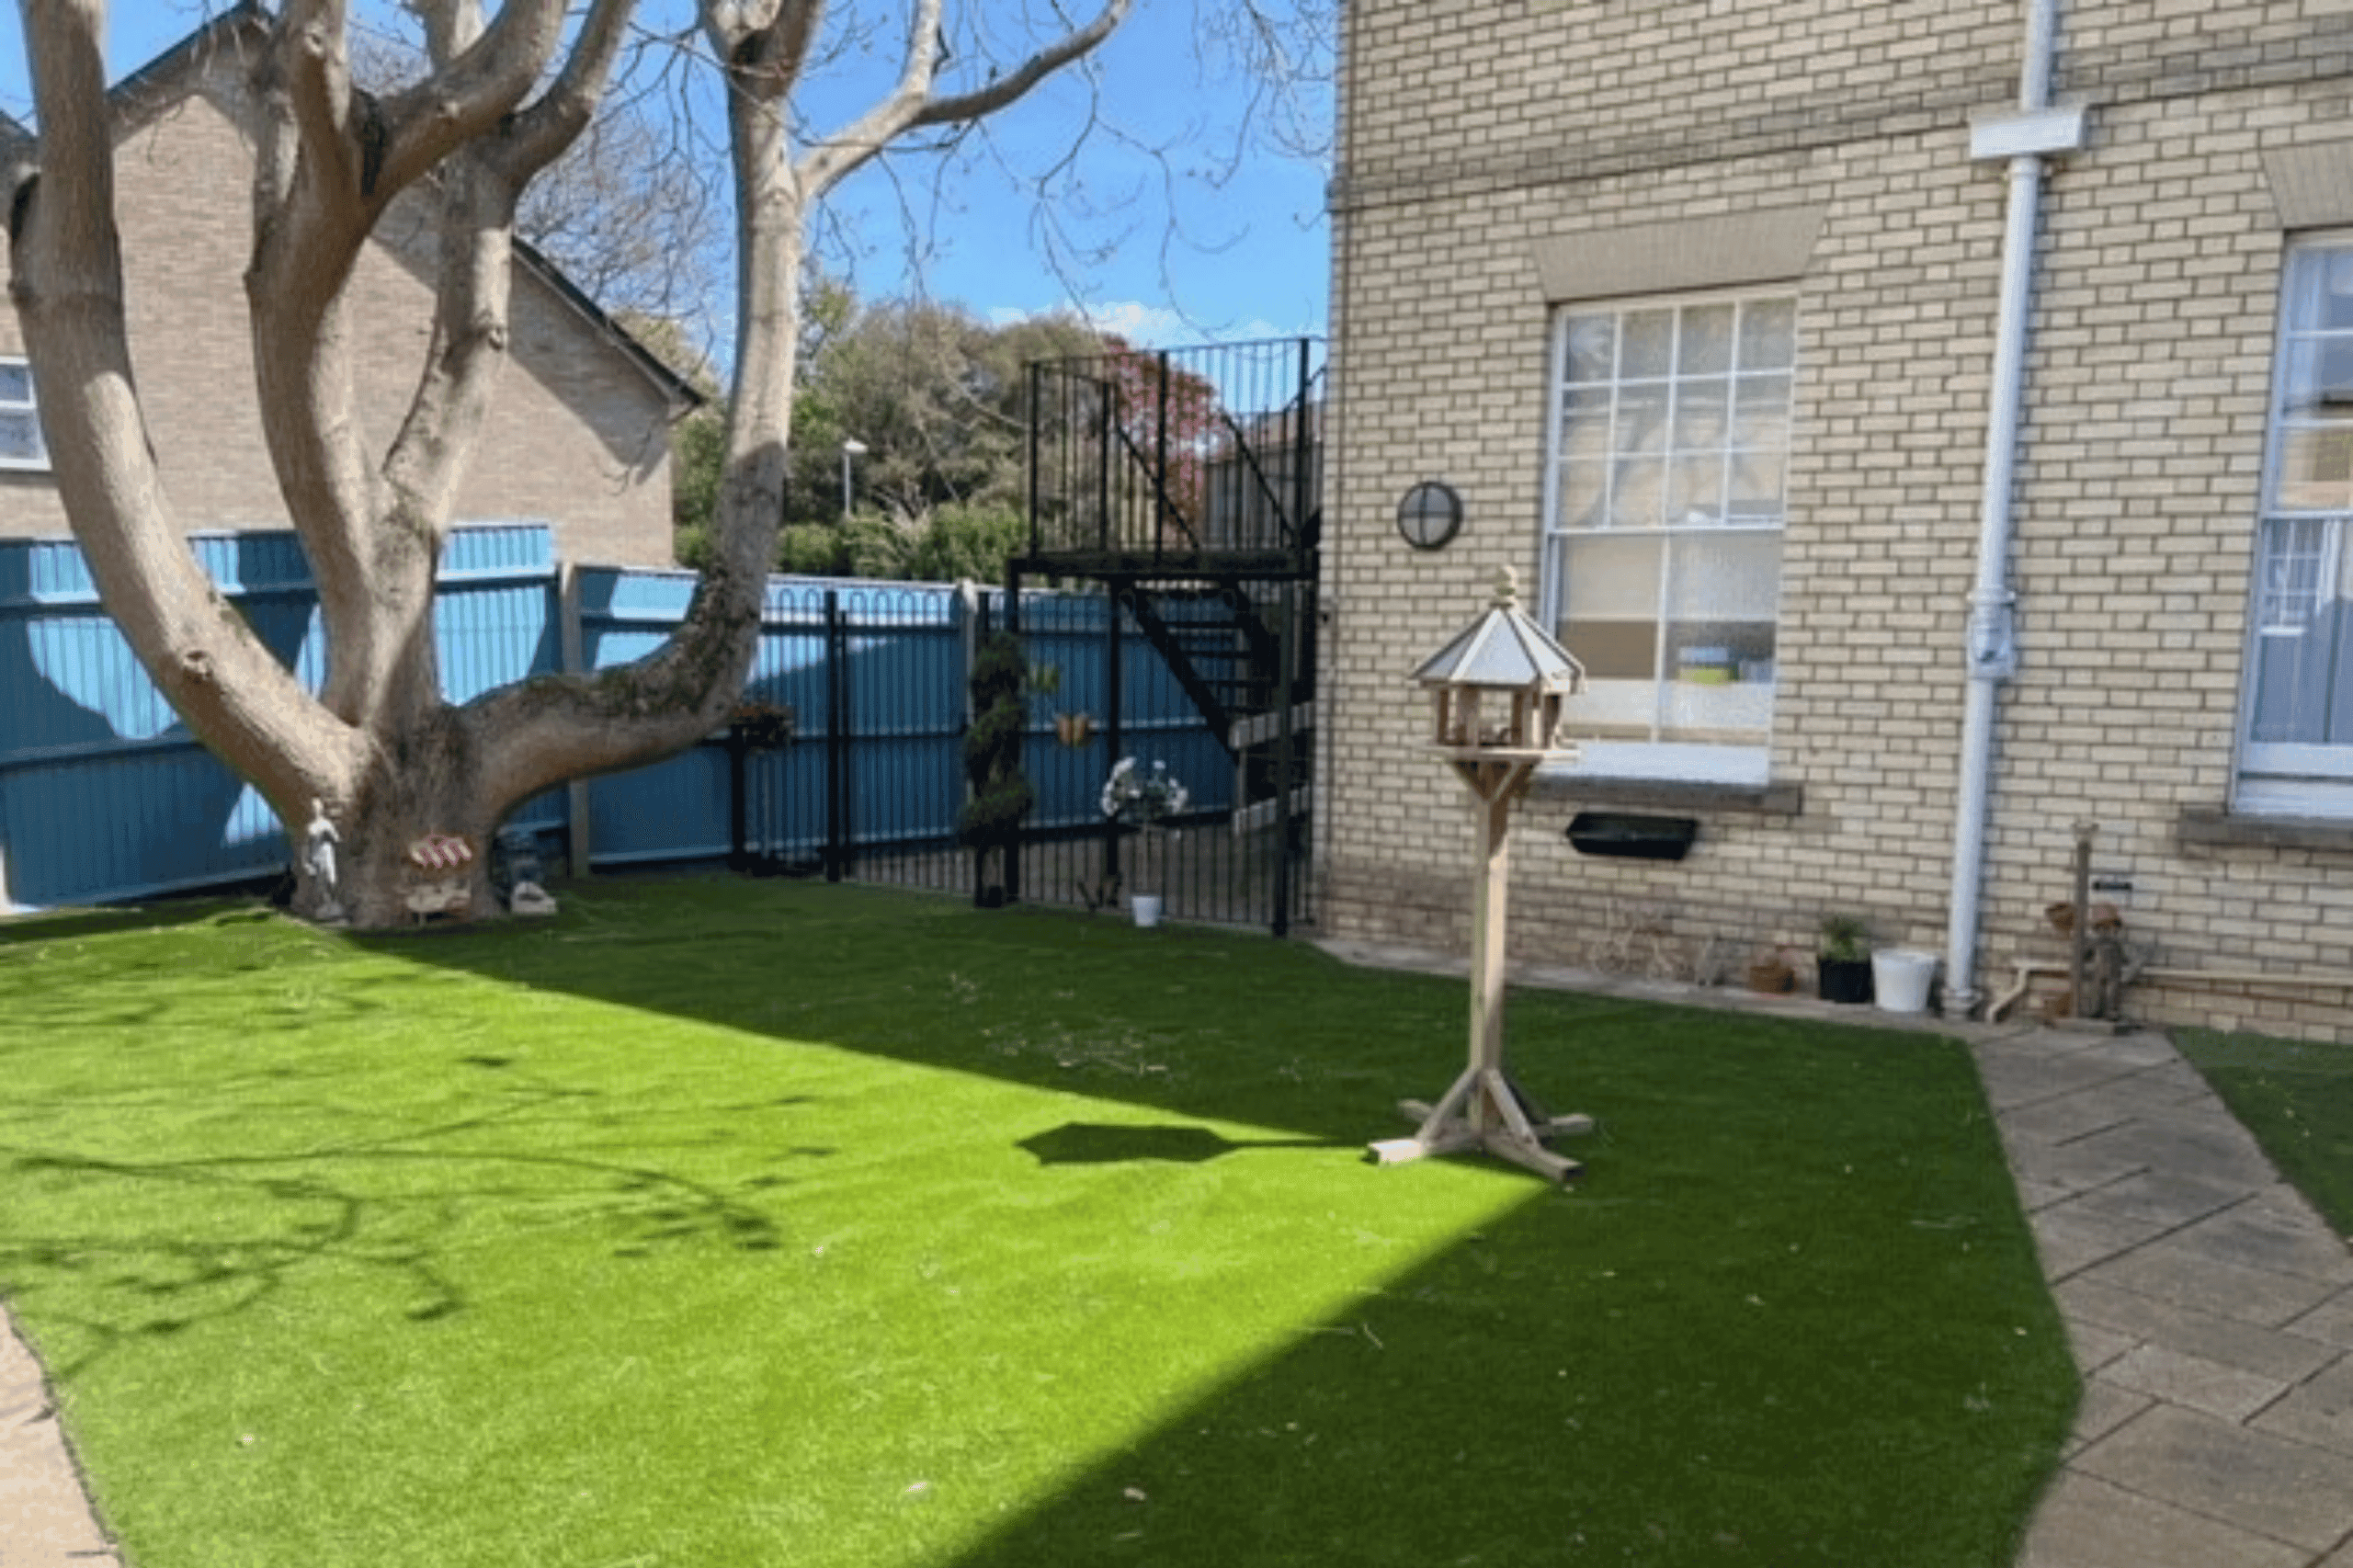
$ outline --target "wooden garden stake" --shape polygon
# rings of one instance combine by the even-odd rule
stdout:
[[[1513,1081],[1506,1067],[1503,1022],[1507,919],[1509,814],[1543,762],[1574,758],[1575,748],[1558,740],[1565,699],[1582,686],[1583,669],[1563,647],[1516,606],[1516,580],[1506,570],[1487,614],[1417,670],[1415,678],[1434,694],[1435,745],[1471,792],[1480,847],[1472,905],[1468,1065],[1438,1102],[1401,1101],[1401,1109],[1419,1125],[1414,1137],[1374,1142],[1370,1153],[1382,1165],[1477,1148],[1563,1183],[1583,1167],[1544,1146],[1552,1137],[1590,1131],[1593,1120],[1583,1115],[1550,1117]]]

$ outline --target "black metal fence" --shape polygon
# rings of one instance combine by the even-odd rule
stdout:
[[[597,783],[595,841],[597,864],[726,856],[746,871],[886,883],[976,895],[975,855],[959,842],[955,824],[966,792],[961,746],[970,719],[969,672],[978,640],[996,626],[1018,631],[1032,676],[1022,766],[1037,794],[1007,884],[1014,898],[1124,911],[1133,892],[1159,892],[1169,918],[1268,927],[1279,934],[1313,918],[1306,790],[1275,802],[1265,784],[1286,736],[1263,722],[1235,747],[1211,724],[1129,610],[1106,592],[1028,592],[1012,618],[1003,590],[779,580],[770,587],[760,653],[746,694],[751,702],[792,712],[793,738],[781,746],[743,729],[657,767]],[[1102,787],[1120,756],[1162,763],[1188,789],[1188,806],[1144,855],[1142,835],[1103,815]],[[589,616],[590,631],[611,635],[622,620],[609,607]],[[638,607],[637,619],[665,621],[675,611],[667,601]],[[1311,740],[1303,724],[1289,739],[1303,758]]]

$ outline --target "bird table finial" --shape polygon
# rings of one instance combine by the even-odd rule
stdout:
[[[1516,607],[1518,585],[1517,573],[1512,567],[1506,566],[1499,572],[1496,579],[1494,604],[1495,608],[1510,609]]]

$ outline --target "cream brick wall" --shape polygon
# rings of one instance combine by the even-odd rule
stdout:
[[[1802,793],[1796,813],[1703,808],[1700,844],[1678,865],[1578,858],[1562,837],[1577,801],[1540,789],[1515,833],[1514,948],[1526,958],[1729,968],[1772,942],[1810,949],[1821,914],[1864,912],[1880,939],[1942,949],[1964,685],[1961,639],[1974,568],[2006,174],[1969,160],[1969,116],[2015,101],[2022,17],[2017,5],[1447,0],[1352,9],[1336,216],[1336,446],[1327,490],[1328,673],[1336,740],[1324,789],[1328,921],[1342,933],[1460,947],[1466,938],[1470,819],[1448,774],[1416,750],[1425,720],[1407,672],[1476,611],[1502,565],[1533,584],[1539,563],[1548,316],[1538,247],[1629,226],[1802,204],[1823,218],[1798,293],[1801,343],[1770,774]],[[2262,159],[2279,145],[2353,138],[2353,5],[2117,3],[2066,6],[2057,97],[2091,106],[2092,142],[2049,175],[2016,516],[2020,674],[2002,694],[1979,981],[1997,990],[2014,956],[2055,954],[2039,911],[2067,893],[2075,821],[2102,824],[2097,864],[2131,876],[2131,929],[2161,963],[2210,970],[2353,968],[2353,851],[2185,845],[2182,813],[2222,807],[2229,792],[2283,235]],[[2143,984],[2131,995],[2139,1017],[2353,1039],[2353,996],[2340,991]],[[1398,540],[1390,514],[1409,483],[1438,476],[1462,491],[1469,521],[1450,549],[1423,556]]]
[[[190,531],[290,527],[260,430],[242,275],[250,251],[250,146],[229,112],[209,97],[187,99],[128,139],[118,159],[118,202],[133,359],[153,441],[180,523]],[[661,565],[672,561],[667,406],[642,369],[529,268],[517,268],[509,351],[477,459],[457,505],[460,520],[543,519],[554,528],[560,554],[581,563]],[[398,244],[370,245],[351,285],[361,337],[359,409],[367,441],[379,453],[395,433],[421,369],[433,311],[429,283],[404,257],[418,251],[419,220],[397,208],[382,232]],[[59,537],[71,529],[46,474],[0,472],[0,537]],[[0,313],[0,353],[22,353],[13,312]]]

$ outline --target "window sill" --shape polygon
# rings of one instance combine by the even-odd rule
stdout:
[[[2177,837],[2184,846],[2317,849],[2353,852],[2353,819],[2235,814],[2221,808],[2185,807],[2178,819]]]
[[[1705,813],[1795,817],[1802,812],[1802,787],[1795,784],[1758,784],[1608,778],[1560,773],[1540,773],[1531,785],[1530,799],[1546,801],[1570,801],[1604,806]]]

